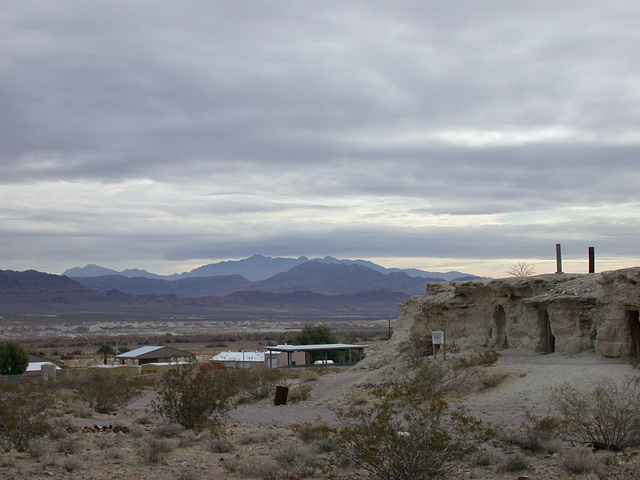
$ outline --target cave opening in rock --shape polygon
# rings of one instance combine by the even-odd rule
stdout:
[[[540,311],[539,325],[540,331],[540,346],[542,353],[547,354],[553,353],[555,350],[555,337],[552,333],[551,328],[551,324],[548,312],[546,308]]]
[[[496,349],[505,349],[509,347],[506,332],[506,316],[504,308],[501,305],[497,305],[494,311],[493,320],[493,327],[491,331],[494,343]]]
[[[629,311],[629,327],[631,339],[632,349],[632,354],[635,359],[640,359],[640,312],[636,310],[637,311]]]

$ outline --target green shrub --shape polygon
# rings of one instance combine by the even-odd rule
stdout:
[[[87,403],[89,407],[100,413],[112,413],[138,396],[141,395],[145,386],[145,380],[138,378],[130,378],[114,375],[108,375],[98,372],[91,372],[86,375],[74,379],[70,381],[70,385],[81,399]]]
[[[29,361],[28,353],[19,345],[14,342],[10,341],[8,342],[0,343],[0,375],[18,375],[22,374],[26,371]]]
[[[220,416],[228,410],[231,397],[237,392],[238,383],[232,372],[211,370],[203,370],[191,365],[165,373],[158,385],[158,396],[152,403],[152,411],[167,421],[179,424],[188,429],[199,431],[205,428],[214,428],[219,424]]]
[[[16,385],[6,384],[0,392],[0,444],[7,453],[12,447],[21,452],[27,451],[31,441],[48,433],[52,428],[48,421],[47,409],[52,403],[51,395],[40,388],[27,384]]]
[[[147,438],[146,440],[138,444],[137,449],[138,453],[147,464],[156,464],[164,460],[167,454],[172,452],[175,448],[175,447],[171,441],[165,439],[151,438]]]
[[[640,417],[638,413],[640,409],[640,377],[628,377],[623,383],[619,385],[611,381],[600,381],[590,394],[582,394],[568,384],[555,390],[552,398],[554,404],[562,414],[562,430],[568,439],[586,444],[590,444],[595,448],[618,450],[633,446],[640,445]]]
[[[478,438],[486,436],[488,432],[482,429],[479,421],[459,411],[452,411],[445,402],[437,398],[426,401],[401,395],[381,398],[379,402],[367,408],[352,407],[338,412],[341,423],[336,438],[340,441],[343,455],[357,467],[366,470],[374,477],[383,480],[422,480],[426,478],[435,478],[441,475],[450,462],[461,459],[473,450]]]
[[[266,398],[274,394],[277,383],[282,379],[283,375],[281,369],[268,368],[263,369],[242,370],[235,372],[238,376],[239,385],[239,389],[251,398],[257,400]]]

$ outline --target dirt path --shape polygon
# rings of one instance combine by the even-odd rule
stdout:
[[[501,352],[502,356],[491,369],[508,373],[509,377],[496,388],[470,394],[462,402],[474,416],[498,426],[512,427],[521,424],[527,411],[540,416],[551,412],[550,398],[554,389],[568,383],[581,391],[589,391],[599,380],[608,379],[619,381],[626,376],[633,373],[634,369],[627,360],[615,359],[604,359],[592,353],[583,353],[575,355],[565,355],[555,354],[545,355],[523,350],[508,350]]]

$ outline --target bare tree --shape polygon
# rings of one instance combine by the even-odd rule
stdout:
[[[524,262],[518,262],[507,269],[506,272],[509,276],[519,277],[532,276],[535,272],[535,267],[532,263]]]

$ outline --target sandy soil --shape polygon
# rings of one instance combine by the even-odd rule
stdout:
[[[487,370],[502,371],[509,375],[505,381],[495,389],[488,389],[468,395],[462,402],[474,416],[499,427],[512,427],[517,426],[527,411],[537,415],[553,413],[550,401],[553,390],[565,384],[569,384],[582,391],[589,391],[598,381],[608,379],[619,381],[634,373],[635,369],[631,366],[628,360],[618,359],[605,359],[592,353],[583,353],[575,355],[564,355],[556,354],[544,355],[524,350],[506,350],[501,352],[502,356]]]

